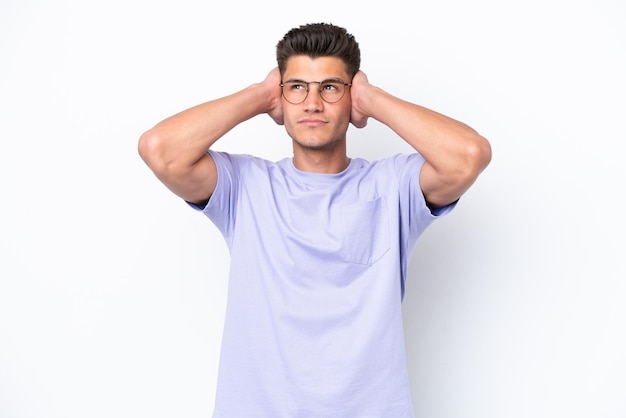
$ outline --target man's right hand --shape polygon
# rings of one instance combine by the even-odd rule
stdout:
[[[271,105],[267,112],[268,115],[279,125],[283,125],[284,121],[282,103],[282,88],[280,87],[281,77],[278,67],[275,67],[267,76],[261,84],[267,87],[268,95],[271,99]]]

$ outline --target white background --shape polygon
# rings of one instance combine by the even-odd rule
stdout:
[[[163,187],[138,157],[136,146],[140,134],[163,118],[198,103],[228,94],[262,79],[274,65],[275,44],[289,28],[318,20],[345,26],[362,45],[363,67],[371,82],[392,93],[468,123],[491,141],[494,160],[451,215],[434,224],[424,235],[413,256],[404,307],[408,357],[416,416],[432,418],[626,417],[626,271],[623,260],[626,115],[626,6],[619,0],[437,1],[386,1],[371,5],[362,1],[297,3],[277,0],[240,2],[110,0],[106,2],[3,0],[0,4],[0,409],[1,418],[209,417],[212,410],[225,297],[228,251],[214,226]],[[219,148],[279,159],[292,151],[285,132],[262,115],[239,126],[218,143]],[[372,120],[366,129],[349,131],[349,155],[376,158],[409,149],[385,127]]]

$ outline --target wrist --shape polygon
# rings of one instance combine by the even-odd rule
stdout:
[[[280,87],[279,85],[273,86],[266,82],[251,84],[246,90],[248,91],[249,95],[246,99],[254,106],[256,114],[272,113],[276,107],[281,105]]]

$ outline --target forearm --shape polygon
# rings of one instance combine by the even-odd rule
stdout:
[[[467,190],[491,160],[491,149],[488,141],[467,125],[429,109],[400,99],[377,87],[368,84],[357,93],[353,106],[357,106],[357,114],[371,117],[388,126],[425,158],[426,162],[419,174],[422,190],[429,204],[436,206],[443,206],[456,200]]]
[[[485,139],[470,127],[463,123],[424,107],[397,98],[377,87],[372,87],[360,104],[366,113],[375,119],[389,127],[417,151],[437,170],[444,172],[457,169],[463,165],[469,164],[486,165],[485,161],[476,158],[476,151],[480,154],[486,143]],[[472,148],[480,148],[473,152]]]
[[[265,94],[263,86],[259,84],[254,84],[234,94],[193,107],[168,118],[164,120],[142,135],[139,148],[141,156],[154,170],[156,166],[166,167],[168,166],[191,167],[205,155],[207,150],[220,138],[237,125],[259,114],[266,112],[270,106],[267,102],[269,95]]]

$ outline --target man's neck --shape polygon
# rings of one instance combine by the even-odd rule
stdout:
[[[318,150],[305,150],[307,151],[294,152],[293,163],[296,168],[301,171],[306,172],[329,174],[336,174],[342,172],[348,167],[350,160],[345,153],[339,154]]]
[[[350,160],[347,154],[345,141],[343,141],[320,148],[314,148],[302,146],[294,141],[293,154],[293,163],[296,168],[301,171],[306,172],[330,174],[336,174],[342,172],[348,167]]]

